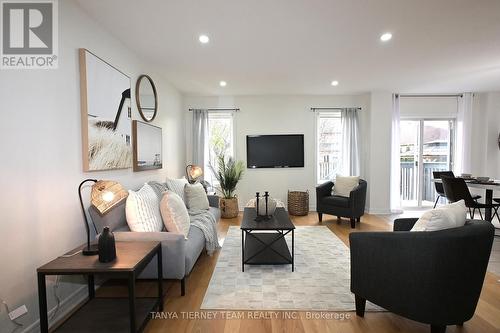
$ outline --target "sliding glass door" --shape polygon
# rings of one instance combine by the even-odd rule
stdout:
[[[437,171],[452,170],[453,162],[453,140],[454,120],[448,119],[442,120],[420,119],[409,119],[400,121],[400,141],[401,195],[402,205],[405,207],[423,207],[432,206],[436,198],[432,176],[433,171]]]

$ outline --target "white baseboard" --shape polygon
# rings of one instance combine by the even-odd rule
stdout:
[[[78,288],[61,301],[58,313],[53,320],[50,321],[49,324],[57,322],[63,318],[75,308],[79,304],[85,300],[88,296],[88,289],[87,285],[83,285]],[[35,333],[40,332],[40,321],[38,318],[37,320],[25,328],[21,333]],[[56,306],[48,311],[48,319],[56,310]],[[99,287],[96,283],[96,288]]]
[[[389,210],[391,209],[379,209],[375,208],[373,209],[369,209],[368,208],[367,213],[374,215],[389,215],[393,213]]]

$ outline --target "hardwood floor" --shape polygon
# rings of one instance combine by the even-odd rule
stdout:
[[[301,312],[294,312],[297,317],[284,320],[285,313],[279,311],[277,316],[269,312],[255,313],[259,316],[265,315],[269,318],[250,319],[247,315],[243,318],[230,318],[222,319],[222,315],[239,315],[233,312],[210,312],[216,319],[199,318],[200,314],[209,315],[204,311],[199,311],[206,290],[217,261],[218,253],[210,257],[204,253],[200,257],[193,270],[187,280],[187,292],[184,297],[180,296],[180,289],[179,282],[173,281],[165,281],[166,296],[164,316],[171,318],[152,319],[148,324],[144,332],[150,333],[163,332],[248,332],[252,333],[265,332],[379,332],[387,333],[396,332],[430,332],[429,326],[415,322],[387,312],[381,313],[366,313],[365,318],[357,318],[354,312],[345,313],[349,318],[340,319],[310,318],[311,313]],[[446,332],[478,333],[483,332],[500,332],[500,284],[498,276],[488,272],[476,311],[475,316],[462,327],[449,326]],[[354,231],[379,231],[392,229],[391,217],[382,217],[371,215],[365,215]],[[340,224],[335,217],[325,216],[321,225],[325,225],[344,242],[348,245],[348,235],[352,230],[347,220],[343,220]],[[140,281],[137,287],[138,295],[149,296],[154,296],[156,291],[156,283],[149,281]],[[222,219],[219,224],[219,234],[222,243],[229,227],[239,225],[240,217],[233,219]],[[295,225],[319,225],[316,213],[310,213],[307,217],[291,217]],[[98,290],[98,295],[126,293],[126,286],[118,286],[108,285]],[[315,316],[333,314],[328,312],[324,313],[314,312]]]

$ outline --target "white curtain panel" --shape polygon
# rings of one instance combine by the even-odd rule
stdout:
[[[360,162],[359,139],[359,112],[357,108],[346,108],[341,110],[342,132],[343,137],[342,140],[342,173],[345,175],[356,176],[360,176]]]
[[[205,159],[208,147],[206,140],[208,128],[208,110],[193,110],[193,136],[192,141],[193,145],[192,154],[192,164],[199,166],[204,169],[205,163]],[[205,175],[207,170],[202,170]]]
[[[390,206],[391,212],[396,213],[402,212],[401,206],[400,185],[401,180],[400,177],[400,100],[399,95],[393,93],[392,102],[393,107],[392,114],[391,148],[391,166],[390,189]]]
[[[473,110],[473,93],[464,93],[462,97],[459,97],[458,104],[457,123],[456,144],[454,172],[458,175],[462,173],[471,173],[471,148],[472,132]]]

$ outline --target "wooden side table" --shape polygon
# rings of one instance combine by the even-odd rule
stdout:
[[[62,325],[57,328],[55,332],[141,332],[150,318],[150,312],[157,308],[163,312],[163,294],[162,283],[163,275],[161,242],[116,242],[116,249],[117,257],[115,261],[108,263],[100,263],[97,256],[84,256],[80,253],[70,257],[60,257],[48,263],[37,269],[40,318],[40,332],[49,333],[46,290],[46,275],[86,275],[88,279],[88,288],[89,298],[87,302],[67,319]],[[129,298],[95,298],[94,274],[106,275],[115,278],[123,278],[128,280]],[[156,254],[157,259],[158,273],[158,298],[136,298],[135,289],[135,280]],[[81,246],[68,253],[74,253],[85,247]],[[128,320],[126,315],[128,311]]]

